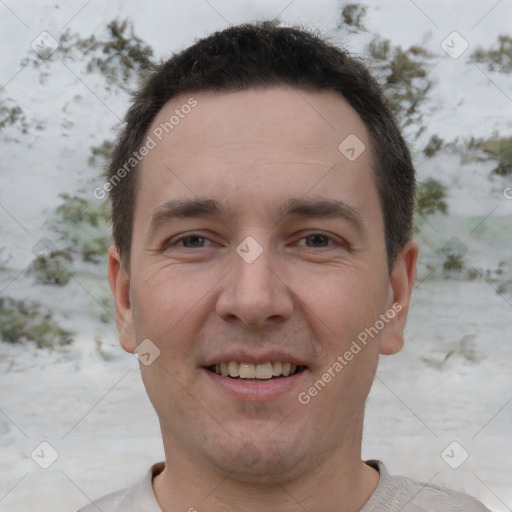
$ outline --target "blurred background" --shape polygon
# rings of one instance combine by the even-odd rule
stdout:
[[[422,249],[404,351],[392,357],[383,357],[368,403],[362,456],[384,460],[390,472],[463,491],[481,499],[492,511],[512,511],[512,75],[511,0],[350,2],[337,0],[269,0],[233,2],[228,0],[154,1],[0,1],[0,6],[0,139],[2,147],[0,173],[0,511],[73,511],[105,493],[127,486],[163,456],[158,423],[140,380],[137,360],[118,346],[113,305],[106,277],[106,251],[110,243],[107,203],[93,193],[102,183],[100,174],[133,92],[156,63],[213,31],[240,22],[268,19],[317,29],[332,41],[364,59],[380,81],[400,121],[416,163],[419,185],[415,235]]]

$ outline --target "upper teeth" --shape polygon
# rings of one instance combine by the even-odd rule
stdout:
[[[275,377],[284,376],[286,377],[296,372],[297,366],[289,362],[268,362],[260,364],[245,363],[241,363],[234,361],[226,362],[215,365],[215,371],[218,375],[234,377],[238,377],[244,379],[271,379],[274,375]]]

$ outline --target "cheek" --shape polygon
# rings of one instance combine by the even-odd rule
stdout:
[[[186,332],[192,330],[201,325],[200,319],[208,314],[207,310],[211,305],[211,293],[218,279],[218,274],[208,275],[203,272],[199,280],[197,276],[184,271],[177,265],[169,265],[168,267],[153,269],[149,268],[138,276],[133,291],[133,304],[134,320],[138,338],[152,336],[161,343],[167,343],[187,337]]]
[[[309,275],[308,279],[297,280],[293,288],[297,296],[304,305],[303,311],[311,318],[311,322],[324,331],[328,338],[337,340],[345,343],[355,337],[363,330],[373,324],[385,308],[387,296],[387,280],[382,277],[382,273],[372,270],[371,266],[351,267],[347,266],[343,268],[330,267]],[[325,338],[321,335],[319,339]]]
[[[386,275],[376,271],[371,266],[351,269],[337,274],[333,272],[321,282],[317,281],[315,291],[308,306],[318,319],[312,320],[319,330],[316,335],[323,339],[326,355],[323,367],[320,371],[326,380],[333,382],[328,391],[334,403],[343,404],[342,409],[336,407],[331,413],[335,416],[339,416],[344,408],[354,410],[364,403],[372,384],[379,357],[379,334],[371,339],[365,330],[373,326],[385,309],[387,296],[387,282]],[[330,371],[335,377],[324,374]]]

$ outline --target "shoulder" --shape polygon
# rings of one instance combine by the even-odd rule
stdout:
[[[82,508],[77,512],[97,512],[99,508],[100,511],[108,512],[115,511],[118,507],[119,502],[122,501],[124,496],[129,492],[131,488],[126,489],[115,492],[96,500],[83,508]]]
[[[77,512],[98,512],[99,509],[103,512],[161,512],[155,497],[152,487],[152,478],[163,470],[164,462],[153,465],[145,475],[144,478],[135,484],[125,489],[117,491],[92,502],[88,505]]]
[[[380,472],[380,481],[374,493],[365,507],[361,512],[393,512],[399,510],[405,512],[490,512],[483,504],[474,498],[466,494],[448,489],[432,484],[422,483],[403,476],[391,476],[381,461],[367,461]]]

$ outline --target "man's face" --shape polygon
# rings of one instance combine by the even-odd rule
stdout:
[[[380,350],[389,354],[399,349],[410,289],[410,268],[399,262],[395,277],[388,275],[383,220],[373,173],[369,138],[363,122],[345,100],[333,92],[311,92],[279,87],[236,92],[194,94],[198,105],[145,157],[138,181],[129,276],[118,266],[119,258],[113,248],[110,254],[110,276],[116,299],[121,344],[130,352],[148,338],[161,352],[152,365],[140,365],[145,386],[160,419],[166,451],[182,455],[207,467],[254,479],[277,478],[277,472],[291,476],[336,456],[358,456],[364,403],[371,386]],[[385,324],[348,362],[344,356],[364,329],[372,327],[398,301],[403,309]],[[148,133],[169,119],[190,98],[182,96],[169,101],[159,113]],[[356,137],[366,148],[355,160],[363,145],[338,149],[347,136]],[[269,378],[271,372],[282,375],[279,366],[299,370],[294,375]],[[181,208],[177,216],[176,205],[203,200],[202,207]],[[244,378],[221,375],[225,368]],[[307,391],[319,380],[316,393]],[[334,364],[343,356],[342,369]],[[330,369],[331,378],[321,377]]]

